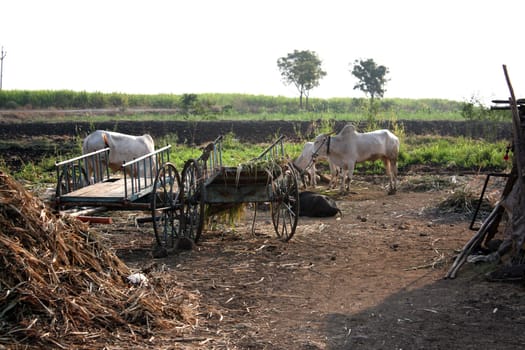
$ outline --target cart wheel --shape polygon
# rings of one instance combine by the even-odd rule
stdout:
[[[290,240],[294,234],[297,226],[299,209],[299,194],[295,170],[293,167],[288,164],[281,169],[281,173],[275,178],[272,179],[271,189],[272,193],[270,197],[271,201],[271,212],[273,225],[277,235],[281,240],[286,241]]]
[[[56,191],[56,196],[58,197],[89,185],[89,181],[85,170],[82,166],[76,165],[68,166],[63,168],[59,175],[58,180]]]
[[[178,232],[180,225],[180,193],[181,185],[180,176],[174,165],[170,163],[165,163],[160,167],[156,176],[151,200],[152,220],[157,244],[160,248],[171,249],[175,247],[176,240],[178,237]]]
[[[196,243],[199,239],[203,230],[204,218],[204,200],[203,191],[204,187],[201,177],[202,176],[200,167],[196,160],[190,158],[185,164],[182,173],[182,188],[184,189],[182,214],[181,235],[191,240]]]

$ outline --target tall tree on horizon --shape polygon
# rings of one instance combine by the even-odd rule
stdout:
[[[294,84],[300,93],[300,108],[303,109],[303,95],[306,99],[306,108],[308,108],[308,101],[310,90],[320,85],[319,82],[327,73],[321,69],[322,62],[314,51],[305,50],[301,51],[295,50],[293,53],[288,53],[287,57],[282,57],[277,60],[277,64],[284,82],[287,85]]]
[[[354,62],[349,64],[351,68],[350,72],[359,80],[353,88],[354,90],[358,89],[365,93],[366,97],[370,97],[370,105],[372,108],[375,97],[382,98],[386,91],[385,86],[386,82],[390,80],[385,77],[389,73],[389,69],[385,66],[381,65],[377,65],[373,59],[356,59]]]

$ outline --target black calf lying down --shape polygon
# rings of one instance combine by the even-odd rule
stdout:
[[[315,192],[306,191],[299,193],[299,199],[300,203],[299,208],[299,216],[318,217],[329,217],[334,216],[338,213],[342,215],[341,211],[338,208],[334,200],[325,195],[320,194]]]

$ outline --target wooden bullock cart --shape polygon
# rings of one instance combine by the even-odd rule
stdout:
[[[279,240],[288,241],[294,235],[297,225],[299,209],[299,193],[294,166],[284,158],[283,136],[282,136],[257,157],[242,166],[234,167],[222,166],[222,137],[218,137],[214,142],[208,144],[199,158],[187,160],[180,173],[169,159],[170,145],[164,147],[137,159],[124,163],[119,176],[111,175],[104,163],[109,154],[109,148],[57,163],[56,207],[61,210],[73,207],[103,207],[108,209],[149,211],[152,217],[141,220],[152,222],[157,245],[168,250],[176,248],[182,237],[197,242],[203,231],[207,210],[211,208],[216,210],[241,203],[255,203],[266,202],[270,204],[272,222]],[[88,176],[88,169],[93,169]]]

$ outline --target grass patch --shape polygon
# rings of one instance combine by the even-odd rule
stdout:
[[[507,142],[503,141],[495,142],[488,142],[481,140],[475,140],[463,137],[448,137],[432,136],[416,137],[412,136],[406,138],[400,149],[399,164],[399,168],[405,168],[412,165],[425,165],[440,168],[449,171],[473,170],[478,171],[488,170],[501,171],[508,170],[512,163],[511,161],[505,161],[504,158]]]
[[[420,167],[427,167],[438,173],[442,171],[450,173],[466,171],[480,172],[487,171],[505,171],[510,169],[512,162],[503,160],[507,143],[503,141],[499,142],[488,142],[481,140],[474,140],[462,137],[457,138],[433,136],[409,136],[402,141],[398,163],[398,168],[401,175],[411,169],[416,170]],[[63,160],[80,155],[80,145],[72,139],[72,145],[67,152],[61,153],[58,158],[46,158],[37,162],[24,164],[12,175],[19,179],[24,179],[28,181],[55,181],[54,164],[55,160]],[[240,142],[232,132],[224,137],[222,145],[222,157],[224,166],[236,166],[250,161],[266,149],[271,142],[258,144],[249,144]],[[158,146],[171,144],[170,160],[180,171],[188,159],[198,158],[202,153],[201,148],[178,144],[176,135],[168,135],[157,141]],[[358,163],[355,172],[359,174],[384,174],[384,167],[381,161]],[[294,159],[301,153],[304,143],[298,143],[284,142],[284,155],[290,159]],[[48,141],[37,141],[37,147],[49,149],[51,154],[57,154],[55,146]],[[420,184],[414,183],[409,190],[425,190],[425,183]],[[326,161],[319,161],[319,168],[328,168]],[[0,163],[0,168],[7,169],[5,158]],[[27,145],[28,151],[36,146],[28,140]],[[434,187],[443,185],[434,180]]]

